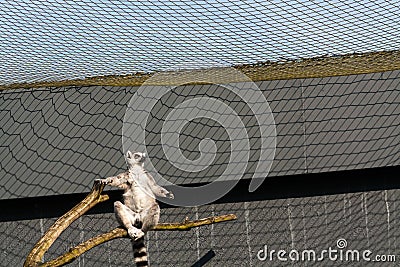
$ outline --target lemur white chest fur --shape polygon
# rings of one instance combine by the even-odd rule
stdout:
[[[133,165],[128,171],[129,178],[127,179],[131,182],[128,188],[124,190],[123,199],[125,205],[129,207],[133,211],[139,213],[148,208],[152,206],[156,203],[155,196],[151,189],[151,185],[149,184],[150,178],[148,173],[144,170],[143,166],[137,165]]]

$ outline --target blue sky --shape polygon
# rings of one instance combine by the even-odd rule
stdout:
[[[115,1],[0,1],[0,84],[47,80],[76,79],[90,76],[133,73],[137,71],[152,71],[182,68],[193,68],[215,66],[223,66],[264,61],[277,61],[326,55],[338,55],[356,52],[365,52],[400,49],[400,4],[396,1],[229,1]]]

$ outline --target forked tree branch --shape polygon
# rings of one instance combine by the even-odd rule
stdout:
[[[100,195],[106,185],[100,183],[96,181],[93,186],[91,192],[87,195],[85,199],[75,206],[69,211],[58,219],[48,230],[44,235],[36,244],[28,255],[24,264],[24,267],[40,266],[42,260],[45,253],[59,236],[70,224],[89,210],[97,204],[101,202],[105,201],[109,199],[109,195]]]
[[[94,247],[111,240],[118,238],[127,238],[128,236],[127,231],[120,227],[114,229],[108,232],[92,238],[70,249],[69,251],[53,260],[46,262],[42,262],[43,257],[50,247],[59,236],[70,224],[97,204],[104,201],[108,200],[110,196],[101,194],[105,185],[97,181],[96,180],[91,191],[86,198],[57,220],[37,243],[28,255],[24,264],[24,267],[47,266],[62,266],[71,262],[81,255]],[[233,214],[210,217],[193,221],[186,219],[181,223],[161,223],[152,228],[153,231],[163,231],[167,230],[178,231],[186,231],[192,228],[210,224],[233,220],[237,218],[234,214]]]

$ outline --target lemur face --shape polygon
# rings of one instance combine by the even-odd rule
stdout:
[[[126,155],[126,159],[128,164],[128,166],[137,165],[135,164],[140,164],[142,165],[146,158],[146,154],[145,153],[137,152],[131,153],[133,152],[128,151]]]

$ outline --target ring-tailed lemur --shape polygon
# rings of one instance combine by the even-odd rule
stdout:
[[[126,155],[126,159],[128,167],[128,171],[115,176],[97,180],[102,183],[124,189],[123,198],[123,203],[117,200],[114,204],[114,210],[116,217],[120,224],[126,228],[131,239],[134,252],[134,258],[137,266],[148,266],[147,250],[144,244],[144,236],[147,231],[158,223],[160,215],[160,208],[154,196],[174,198],[173,194],[164,188],[156,184],[154,179],[143,167],[147,155],[139,152],[131,153],[129,150]]]

